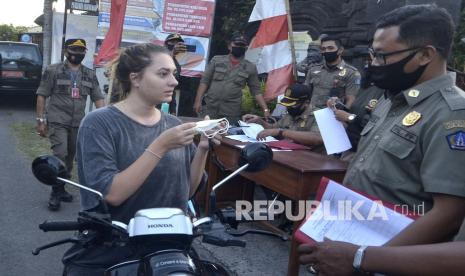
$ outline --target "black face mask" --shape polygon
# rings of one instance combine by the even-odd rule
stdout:
[[[372,79],[371,81],[370,74],[369,65],[366,65],[363,69],[363,71],[361,81],[361,87],[363,88],[367,88],[371,85]]]
[[[293,116],[291,117],[296,117],[302,114],[305,110],[302,104],[298,104],[296,105],[291,107],[287,107],[287,111],[289,115]]]
[[[81,64],[82,60],[84,59],[85,55],[84,53],[80,54],[75,54],[67,53],[66,57],[69,62],[75,65]]]
[[[390,64],[382,66],[369,66],[368,71],[371,81],[379,88],[388,90],[393,93],[396,94],[400,92],[413,86],[418,80],[421,76],[428,65],[428,64],[421,66],[412,73],[404,73],[404,66],[414,57],[417,52],[414,52],[405,58],[395,63]]]
[[[231,53],[234,57],[239,58],[245,55],[246,49],[247,48],[241,47],[232,47],[231,52]]]
[[[337,60],[339,56],[338,53],[338,51],[335,51],[331,52],[325,52],[321,54],[323,55],[325,60],[327,63],[331,63]]]

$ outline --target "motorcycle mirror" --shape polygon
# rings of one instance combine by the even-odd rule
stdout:
[[[245,146],[241,151],[238,162],[240,167],[245,166],[243,165],[250,164],[244,171],[251,172],[257,172],[266,169],[270,164],[273,159],[273,153],[270,147],[264,143],[253,143]]]
[[[61,160],[56,157],[52,155],[43,155],[34,159],[32,163],[32,171],[35,177],[41,182],[47,185],[54,186],[60,184],[57,177],[64,178],[67,174],[67,170],[65,164]]]
[[[71,185],[88,191],[98,195],[101,202],[106,205],[103,199],[102,193],[98,191],[74,182],[66,178],[67,172],[65,164],[59,159],[55,156],[51,155],[44,155],[40,156],[33,160],[32,165],[32,171],[35,177],[41,182],[48,185],[55,186],[61,184],[61,181]],[[105,205],[103,208],[107,213],[107,208]]]

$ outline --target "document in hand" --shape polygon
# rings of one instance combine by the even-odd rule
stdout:
[[[295,238],[299,241],[305,243],[321,242],[325,237],[331,240],[348,242],[360,245],[364,245],[379,246],[384,244],[395,236],[415,220],[405,214],[401,214],[402,208],[367,197],[329,179],[322,178],[318,191],[316,200],[319,204],[295,233]]]
[[[325,108],[314,112],[315,119],[318,125],[319,130],[322,137],[327,154],[341,153],[351,148],[352,146],[349,139],[345,129],[342,123],[336,119],[333,111],[329,108]]]
[[[243,121],[239,120],[238,122],[242,129],[245,135],[250,138],[256,140],[253,142],[257,142],[257,136],[260,132],[264,130],[263,126],[259,125],[261,124],[251,123],[247,123]],[[278,140],[271,136],[269,136],[263,141],[266,142],[272,141],[276,141]]]

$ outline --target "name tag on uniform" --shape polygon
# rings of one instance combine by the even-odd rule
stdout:
[[[71,94],[73,99],[79,99],[80,97],[80,93],[79,88],[75,87],[71,89]]]

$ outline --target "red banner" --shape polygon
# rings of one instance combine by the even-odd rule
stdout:
[[[215,5],[214,1],[183,0],[166,0],[165,3],[163,21],[163,30],[168,33],[177,33],[196,36],[209,37],[211,32],[212,22]]]
[[[105,37],[103,41],[100,49],[97,56],[94,61],[94,64],[98,66],[106,63],[112,60],[117,56],[122,37],[123,27],[127,4],[127,0],[111,0],[111,9],[110,26],[108,32]]]

